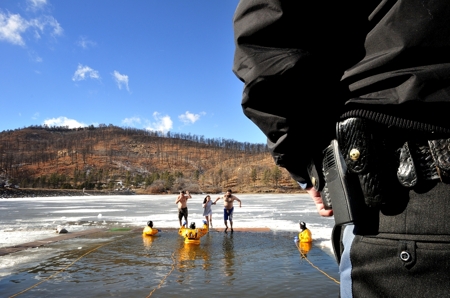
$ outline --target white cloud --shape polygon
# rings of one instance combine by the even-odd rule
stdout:
[[[37,120],[39,117],[40,113],[38,112],[36,112],[32,117],[33,120]]]
[[[79,81],[84,80],[87,78],[96,79],[100,79],[100,77],[98,71],[94,70],[88,66],[84,66],[80,64],[79,64],[77,69],[74,74],[72,78],[73,81]]]
[[[50,34],[54,36],[58,35],[62,35],[63,30],[57,20],[51,16],[44,16],[37,18],[29,20],[24,19],[18,14],[4,13],[0,11],[0,40],[2,40],[16,45],[25,46],[23,35],[28,29],[34,29],[34,35],[36,39],[40,39],[42,34],[46,33],[46,28],[50,28],[51,32]]]
[[[119,73],[119,72],[115,70],[113,74],[112,74],[117,84],[119,89],[122,89],[122,85],[124,85],[126,87],[127,91],[129,91],[128,80],[129,80],[127,75],[123,75]]]
[[[47,25],[53,28],[53,30],[52,34],[55,35],[62,35],[63,31],[64,31],[62,27],[60,25],[58,21],[54,18],[50,16],[46,16],[45,19]]]
[[[39,31],[36,30],[34,33],[40,37],[39,32],[43,33],[44,32],[46,27],[50,27],[52,30],[52,35],[62,35],[63,31],[63,29],[55,18],[51,16],[43,16],[38,19],[33,19],[28,22],[30,26],[36,29],[39,29]]]
[[[157,121],[146,125],[148,126],[144,128],[152,131],[160,131],[164,133],[165,133],[171,130],[173,126],[173,123],[169,115],[162,116],[157,112],[153,112],[153,118]]]
[[[37,63],[41,63],[43,61],[42,57],[40,57],[37,53],[33,51],[29,51],[28,54],[30,58],[30,60]]]
[[[45,0],[28,0],[27,2],[29,11],[30,10],[35,10],[43,8],[47,3],[47,1]]]
[[[87,48],[96,46],[96,43],[93,41],[89,40],[85,37],[84,36],[80,36],[76,43],[76,44],[84,49],[88,49]]]
[[[141,119],[138,117],[132,117],[130,118],[124,118],[126,119],[122,120],[122,124],[128,125],[131,126],[135,126],[135,124],[139,124],[141,123]]]
[[[62,116],[61,117],[49,119],[46,119],[43,123],[44,125],[51,126],[67,126],[70,128],[86,127],[87,125],[83,123],[81,123],[73,119],[70,119],[66,117]]]
[[[201,115],[205,115],[204,111],[199,114],[195,114],[191,113],[188,111],[187,111],[183,114],[178,116],[179,120],[185,124],[188,125],[188,124],[192,124],[199,120],[201,116]]]
[[[25,32],[29,26],[28,22],[19,15],[17,14],[5,14],[0,11],[0,39],[13,44],[18,45],[26,45],[22,38],[21,34]]]

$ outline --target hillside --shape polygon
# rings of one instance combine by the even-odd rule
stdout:
[[[5,184],[17,185],[21,188],[60,189],[75,189],[98,190],[105,192],[131,190],[138,194],[163,193],[175,193],[183,188],[194,193],[217,193],[229,188],[241,193],[274,192],[297,192],[301,191],[285,169],[275,166],[264,144],[251,144],[222,139],[206,139],[202,136],[179,134],[165,134],[129,128],[122,128],[110,125],[99,125],[99,127],[72,129],[64,127],[47,127],[37,126],[9,131],[0,132],[0,183]]]

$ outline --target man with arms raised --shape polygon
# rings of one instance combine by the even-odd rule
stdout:
[[[186,227],[188,227],[188,215],[187,200],[192,197],[191,196],[189,192],[190,191],[180,191],[180,193],[175,202],[177,205],[178,203],[178,215],[180,227],[182,227],[182,219],[184,216],[186,223]]]
[[[241,200],[236,197],[236,196],[232,195],[232,193],[231,189],[228,189],[226,194],[224,196],[220,197],[219,197],[215,200],[214,204],[219,200],[222,198],[224,199],[224,223],[226,227],[224,232],[227,232],[228,228],[227,220],[229,220],[231,229],[231,232],[233,232],[233,220],[232,220],[234,208],[233,205],[234,200],[239,202],[239,207],[241,207]]]

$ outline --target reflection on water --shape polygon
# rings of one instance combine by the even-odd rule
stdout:
[[[48,246],[57,249],[64,244],[64,250],[54,258],[43,260],[39,265],[14,273],[0,281],[1,295],[10,296],[21,291],[26,290],[20,297],[148,297],[178,297],[182,296],[197,297],[234,297],[238,296],[253,297],[337,297],[338,285],[320,273],[301,257],[299,251],[293,242],[293,233],[277,233],[236,232],[232,234],[211,232],[201,238],[201,244],[186,244],[176,231],[168,230],[153,236],[144,236],[133,232],[102,236],[98,243],[92,242],[81,250],[74,245],[70,250],[71,240]],[[308,259],[331,276],[338,279],[338,269],[334,259],[313,245],[308,252]],[[42,280],[46,281],[33,288],[27,289]]]
[[[191,269],[193,269],[200,265],[204,268],[209,266],[204,263],[207,263],[209,259],[209,251],[201,246],[201,245],[189,243],[185,243],[180,241],[179,247],[176,255],[177,259],[178,266],[178,270],[182,272],[186,272]]]
[[[233,236],[235,234],[231,233],[228,237],[228,233],[224,233],[224,235],[222,243],[222,248],[224,267],[223,265],[225,276],[230,277],[232,277],[234,273],[234,265],[235,253],[234,249]],[[233,282],[234,278],[227,279],[227,285],[232,285],[232,280]]]
[[[142,235],[144,247],[146,250],[150,250],[152,246],[154,241],[161,236],[148,236],[144,234]]]

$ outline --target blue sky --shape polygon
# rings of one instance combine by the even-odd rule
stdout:
[[[0,52],[2,59],[0,70],[0,101],[3,113],[0,123],[0,131],[42,124],[76,127],[102,124],[153,130],[189,133],[210,138],[223,138],[252,143],[265,143],[265,137],[253,123],[243,115],[240,104],[243,84],[231,73],[234,49],[232,19],[238,0],[71,0],[1,0],[0,5]]]

